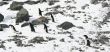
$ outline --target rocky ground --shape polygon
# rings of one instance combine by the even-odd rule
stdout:
[[[109,52],[110,50],[110,22],[110,0],[54,0],[56,1],[48,0],[1,0],[0,3],[0,52]],[[30,24],[34,25],[34,31],[30,28]],[[47,26],[48,32],[48,34],[45,30],[45,25]],[[41,17],[41,13],[39,13],[39,8],[42,12],[42,16],[44,17]],[[15,28],[12,27],[14,26]]]

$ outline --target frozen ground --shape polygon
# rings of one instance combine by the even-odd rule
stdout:
[[[99,45],[95,44],[91,39],[91,46],[93,47],[86,46],[87,43],[85,37],[82,35],[86,35],[90,38],[93,39],[97,39],[98,33],[99,32],[110,32],[110,24],[109,22],[105,22],[106,24],[101,25],[103,24],[97,23],[103,21],[103,20],[109,11],[110,13],[110,7],[102,7],[102,3],[105,2],[107,2],[110,6],[110,1],[106,0],[107,1],[101,1],[97,4],[92,4],[91,5],[90,0],[68,0],[68,2],[64,2],[67,0],[60,0],[60,2],[54,3],[56,4],[50,6],[47,2],[30,5],[28,4],[24,4],[23,7],[28,10],[29,14],[33,17],[30,18],[30,21],[34,19],[39,18],[38,9],[39,7],[43,12],[44,10],[43,14],[45,17],[45,14],[55,9],[53,8],[58,5],[61,6],[56,10],[61,11],[63,11],[63,14],[58,13],[58,14],[53,15],[55,19],[55,23],[50,20],[48,24],[47,25],[49,30],[49,34],[48,32],[47,34],[43,28],[43,25],[37,25],[35,28],[36,32],[35,33],[30,31],[30,27],[29,26],[23,27],[21,29],[21,24],[23,24],[24,23],[20,23],[20,25],[16,25],[15,23],[15,19],[11,19],[11,18],[15,18],[18,11],[7,10],[12,2],[13,1],[8,1],[9,3],[9,4],[1,6],[0,7],[0,13],[4,15],[5,17],[4,21],[0,23],[1,24],[6,24],[10,25],[10,24],[14,25],[16,29],[20,32],[22,32],[22,34],[15,33],[11,28],[8,28],[3,31],[0,32],[0,41],[1,45],[0,48],[0,52],[109,52],[110,50],[110,42],[109,42],[106,44]],[[61,29],[60,30],[57,26],[61,24],[66,21],[73,23],[76,27],[73,27],[67,30]],[[37,43],[38,42],[33,43],[31,42],[34,37],[43,37],[44,41],[45,42]],[[110,37],[109,33],[103,33],[100,35],[106,35],[104,36]],[[82,9],[82,6],[86,5],[86,4],[90,5],[84,8],[86,9]],[[20,40],[16,40],[15,36],[22,36],[17,38]],[[50,19],[52,18],[48,15],[46,16]],[[21,2],[23,2],[26,0],[19,0]],[[18,43],[23,44],[21,47]],[[82,29],[77,27],[80,27],[79,26],[84,28]],[[48,38],[53,38],[49,40]],[[14,0],[14,1],[18,1],[18,0]],[[101,26],[102,28],[98,27]],[[80,13],[77,12],[80,11]],[[69,33],[67,33],[67,32],[71,32]],[[70,6],[70,10],[69,8]],[[72,7],[74,8],[71,8]],[[48,8],[50,9],[47,9]],[[13,41],[14,40],[16,41]]]

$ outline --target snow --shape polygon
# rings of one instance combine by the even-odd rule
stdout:
[[[30,17],[30,21],[31,21],[40,17],[38,13],[38,8],[39,8],[43,11],[44,11],[43,15],[49,11],[46,11],[45,13],[45,9],[48,8],[55,7],[53,6],[60,5],[61,7],[65,7],[69,5],[71,6],[75,6],[77,8],[75,9],[67,10],[66,8],[62,9],[57,9],[60,10],[66,10],[67,13],[64,14],[73,14],[76,16],[74,17],[67,16],[60,14],[58,14],[54,15],[55,21],[56,21],[55,23],[50,20],[48,24],[47,23],[48,29],[50,29],[52,30],[48,32],[50,33],[46,33],[43,27],[45,26],[41,25],[43,24],[35,26],[35,31],[37,32],[31,32],[30,28],[29,26],[23,27],[21,27],[21,24],[25,23],[24,22],[19,24],[20,25],[16,25],[15,23],[15,19],[11,19],[14,18],[15,18],[18,11],[13,11],[8,9],[10,5],[12,2],[13,1],[9,1],[9,4],[1,6],[0,7],[0,13],[4,15],[5,18],[3,22],[0,23],[1,24],[6,24],[10,25],[10,24],[14,25],[16,29],[20,32],[22,32],[22,34],[16,34],[10,26],[10,28],[6,28],[5,30],[0,32],[0,40],[6,41],[6,43],[4,45],[6,46],[6,50],[5,50],[1,48],[0,51],[1,52],[80,52],[79,49],[80,47],[82,50],[86,50],[83,52],[95,52],[97,50],[100,52],[109,52],[110,48],[104,45],[102,46],[106,49],[104,51],[86,46],[85,44],[81,45],[79,44],[82,44],[83,40],[84,40],[86,39],[82,36],[84,35],[88,35],[90,37],[95,38],[93,37],[97,35],[95,34],[92,35],[88,33],[91,31],[95,31],[93,32],[101,31],[100,29],[93,25],[97,23],[92,22],[95,20],[96,21],[102,21],[107,12],[109,12],[109,7],[107,8],[102,8],[101,3],[97,4],[98,5],[90,4],[90,0],[74,0],[76,3],[77,4],[73,3],[67,3],[63,2],[66,0],[59,0],[61,1],[57,3],[52,6],[49,6],[48,3],[40,3],[31,5],[27,4],[24,4],[23,7],[28,10],[29,14],[30,15],[33,17]],[[23,43],[29,44],[28,43],[29,40],[34,38],[35,37],[43,37],[44,39],[48,39],[45,37],[52,37],[56,39],[57,40],[47,41],[49,42],[44,42],[41,44],[37,43],[33,44],[35,46],[25,47],[17,47],[15,43],[13,42],[15,41],[9,42],[5,40],[10,39],[12,38],[10,37],[15,35],[19,35],[28,37],[26,38],[28,39],[23,39]],[[66,21],[70,22],[77,26],[81,26],[85,28],[83,29],[79,29],[76,27],[72,27],[72,28],[67,30],[61,29],[58,28],[57,25],[61,24]],[[69,38],[70,34],[58,34],[58,32],[65,32],[67,31],[71,32],[73,37],[74,37],[73,39]],[[108,25],[109,27],[103,26],[102,30],[105,31],[110,31],[109,29],[110,27],[110,25]],[[84,23],[81,21],[85,21],[84,20],[89,18],[88,16],[93,16],[92,17],[92,19],[87,21],[89,22],[88,23]],[[86,4],[87,4],[91,5],[84,9],[86,10],[84,10],[80,8]],[[73,13],[73,11],[83,11],[86,13]],[[14,1],[23,2],[28,0],[12,0]],[[61,39],[64,38],[65,42],[61,42],[60,39]],[[81,18],[77,18],[79,19],[77,20],[74,19],[78,17],[79,17]],[[96,17],[98,17],[98,19],[93,19]],[[52,17],[48,16],[49,19],[52,19],[50,18]],[[85,15],[83,14],[89,15],[87,16],[83,16]],[[54,46],[57,45],[59,46]]]

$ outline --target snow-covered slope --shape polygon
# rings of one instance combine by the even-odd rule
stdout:
[[[104,18],[106,17],[108,12],[110,12],[110,5],[110,1],[103,1],[99,0],[97,4],[91,4],[91,0],[60,0],[53,5],[48,5],[48,2],[39,3],[31,5],[29,4],[24,4],[23,6],[29,13],[29,15],[31,15],[29,22],[40,17],[41,16],[37,13],[39,12],[38,9],[39,7],[43,12],[44,10],[43,15],[50,19],[48,24],[46,24],[48,27],[49,33],[46,33],[44,29],[44,25],[42,24],[35,26],[35,31],[37,32],[31,32],[31,30],[29,26],[23,27],[20,26],[24,23],[26,22],[23,22],[18,25],[16,25],[15,21],[17,20],[15,19],[18,11],[15,11],[8,9],[13,1],[19,1],[18,0],[14,0],[12,1],[6,1],[10,3],[5,5],[0,6],[0,13],[4,15],[4,19],[0,24],[5,24],[10,25],[10,24],[14,25],[17,31],[20,31],[15,33],[11,27],[9,28],[4,29],[4,31],[0,31],[0,52],[109,52],[110,50],[110,42],[103,44],[99,42],[98,43],[100,44],[97,44],[97,41],[95,43],[94,40],[99,40],[98,37],[102,36],[100,35],[106,35],[104,36],[110,37],[109,35],[110,29],[110,23],[108,22],[103,22]],[[67,21],[70,22],[76,26],[66,30],[56,27],[59,25],[65,22]],[[51,17],[50,15],[46,15],[50,12],[57,12],[55,11],[60,11],[59,13],[53,14],[54,18],[55,18],[55,22],[53,22],[51,21]],[[89,43],[85,40],[88,40],[82,35],[87,35],[89,38],[91,43],[91,47],[90,47],[85,44]],[[102,3],[105,3],[103,2],[107,2],[109,5],[108,7],[102,7]],[[24,2],[27,0],[19,0],[20,1],[18,2]],[[54,7],[59,6],[61,7],[56,8]],[[87,6],[83,9],[81,8],[85,6]],[[102,23],[106,23],[107,24],[102,24]],[[101,39],[100,41],[102,41]],[[109,22],[109,19],[108,20]],[[99,27],[100,26],[102,27]]]

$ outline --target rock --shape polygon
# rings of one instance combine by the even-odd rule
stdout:
[[[32,4],[36,4],[40,2],[41,1],[28,1],[24,2],[24,3],[32,5]]]
[[[11,4],[9,9],[14,10],[19,10],[24,7],[21,5],[25,4],[23,2],[19,2],[13,1],[12,4]]]
[[[80,8],[84,9],[89,6],[89,4],[86,4]]]
[[[64,42],[65,42],[65,39],[63,38],[59,41]]]
[[[3,31],[3,29],[0,25],[0,31]]]
[[[49,40],[47,41],[56,40],[56,38],[50,37],[45,37]]]
[[[47,18],[42,16],[42,17],[39,18],[34,20],[31,22],[33,25],[37,25],[45,23],[48,23],[49,22]]]
[[[51,5],[53,5],[57,2],[59,2],[59,0],[48,0],[48,4]]]
[[[4,1],[12,1],[10,0],[1,0]]]
[[[32,5],[32,4],[36,4],[40,3],[47,2],[46,0],[42,0],[32,1],[29,0],[25,2],[24,3]]]
[[[30,18],[28,11],[26,9],[22,8],[17,14],[16,21],[16,23],[19,23],[25,21],[29,21],[29,16]]]
[[[3,21],[4,17],[1,13],[0,16],[0,22]]]
[[[109,7],[109,4],[105,2],[106,3],[102,3],[102,7]]]
[[[23,27],[28,26],[30,24],[28,23],[24,23],[20,26]]]
[[[90,0],[91,4],[98,4],[99,3],[98,0],[91,0],[91,2]]]
[[[0,2],[0,6],[1,6],[9,3],[7,2]]]
[[[4,28],[9,28],[9,25],[5,24],[0,24],[1,27]]]
[[[70,28],[74,27],[76,26],[69,22],[65,22],[60,25],[58,25],[58,27],[63,29],[68,30]]]
[[[48,41],[43,39],[45,38],[41,37],[36,37],[34,38],[30,40],[29,39],[29,43],[39,43],[46,42]]]
[[[0,24],[0,31],[3,31],[4,28],[9,28],[9,26],[5,24]]]
[[[36,19],[31,22],[34,26],[35,25],[44,24],[40,21],[41,20]]]

